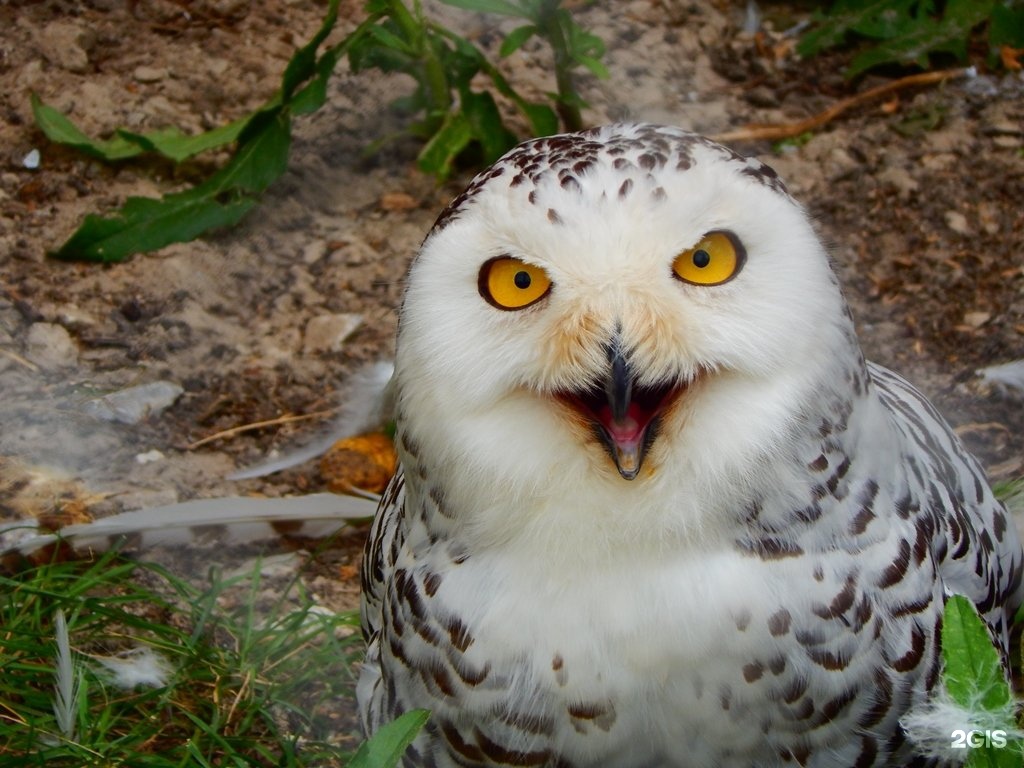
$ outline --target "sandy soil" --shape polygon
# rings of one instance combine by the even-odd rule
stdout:
[[[177,168],[160,163],[105,165],[50,144],[32,124],[30,92],[66,112],[90,135],[106,135],[117,126],[150,129],[172,124],[194,132],[234,119],[269,98],[290,55],[318,26],[322,7],[311,0],[90,0],[86,2],[10,0],[0,3],[0,452],[54,468],[109,496],[97,514],[224,494],[286,495],[324,487],[314,462],[264,479],[230,483],[224,475],[318,433],[315,418],[191,447],[204,436],[252,422],[331,409],[349,373],[391,353],[404,269],[437,213],[470,177],[466,173],[440,187],[414,169],[415,145],[401,141],[369,159],[362,152],[372,140],[403,125],[387,104],[410,89],[403,78],[338,70],[326,108],[297,122],[291,167],[251,217],[233,231],[111,265],[61,263],[47,257],[89,212],[109,211],[128,195],[153,195],[179,188],[221,157]],[[913,91],[856,110],[799,143],[776,149],[764,142],[733,145],[772,164],[809,209],[832,249],[869,357],[907,375],[933,399],[996,478],[1024,473],[1024,409],[1021,395],[984,387],[975,372],[983,366],[1024,358],[1024,134],[1024,78],[1019,74],[989,74]],[[774,46],[782,39],[742,33],[745,3],[635,0],[580,7],[579,21],[607,41],[610,79],[580,78],[588,123],[640,118],[713,134],[752,122],[786,122],[805,117],[883,78],[846,83],[841,55],[803,62]],[[89,405],[105,394],[154,380],[172,382],[183,390],[173,405],[132,425],[102,421]],[[530,45],[501,64],[508,77],[530,97],[553,89],[546,49]],[[494,52],[500,40],[496,20],[426,4],[427,9]],[[357,537],[331,566],[341,587],[325,590],[335,608],[354,605]],[[801,16],[773,3],[766,11],[766,29],[787,27]],[[345,1],[341,32],[359,22],[359,3]],[[38,169],[25,168],[23,159],[34,148],[42,154]],[[342,341],[339,328],[358,320],[358,328]]]

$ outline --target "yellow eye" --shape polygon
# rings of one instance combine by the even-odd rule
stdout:
[[[509,310],[522,309],[535,303],[544,297],[550,289],[551,281],[544,270],[515,258],[506,256],[489,260],[482,266],[479,276],[479,290],[483,298],[497,308]]]
[[[680,279],[688,283],[705,286],[719,285],[729,280],[739,272],[745,260],[745,252],[740,242],[732,233],[723,231],[714,231],[705,235],[694,247],[679,254],[673,264],[674,274]]]

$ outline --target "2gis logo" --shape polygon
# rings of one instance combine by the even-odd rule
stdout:
[[[975,749],[984,747],[995,748],[1005,748],[1007,744],[1007,732],[1003,730],[964,730],[958,729],[951,732],[951,749]]]

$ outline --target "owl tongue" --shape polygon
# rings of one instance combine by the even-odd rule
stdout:
[[[643,434],[653,415],[652,413],[647,413],[637,402],[631,402],[622,418],[617,420],[613,415],[611,407],[606,405],[599,410],[598,417],[599,422],[614,442],[623,445],[629,445],[638,443],[642,440]]]
[[[637,402],[632,401],[620,418],[615,418],[612,408],[608,405],[601,406],[595,414],[602,430],[605,441],[620,474],[626,479],[633,479],[638,473],[643,457],[648,429],[656,413],[655,410],[648,411]]]

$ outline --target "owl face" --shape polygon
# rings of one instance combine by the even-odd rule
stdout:
[[[698,473],[738,463],[740,453],[771,448],[827,376],[848,320],[825,254],[802,209],[788,195],[771,170],[700,137],[673,129],[639,125],[619,125],[522,144],[485,172],[441,215],[410,271],[399,333],[397,365],[402,411],[418,440],[430,442],[438,460],[483,465],[486,455],[514,452],[524,476],[505,480],[527,485],[555,471],[585,472],[618,483],[649,480],[669,466]],[[498,458],[485,470],[500,477],[505,470]]]

